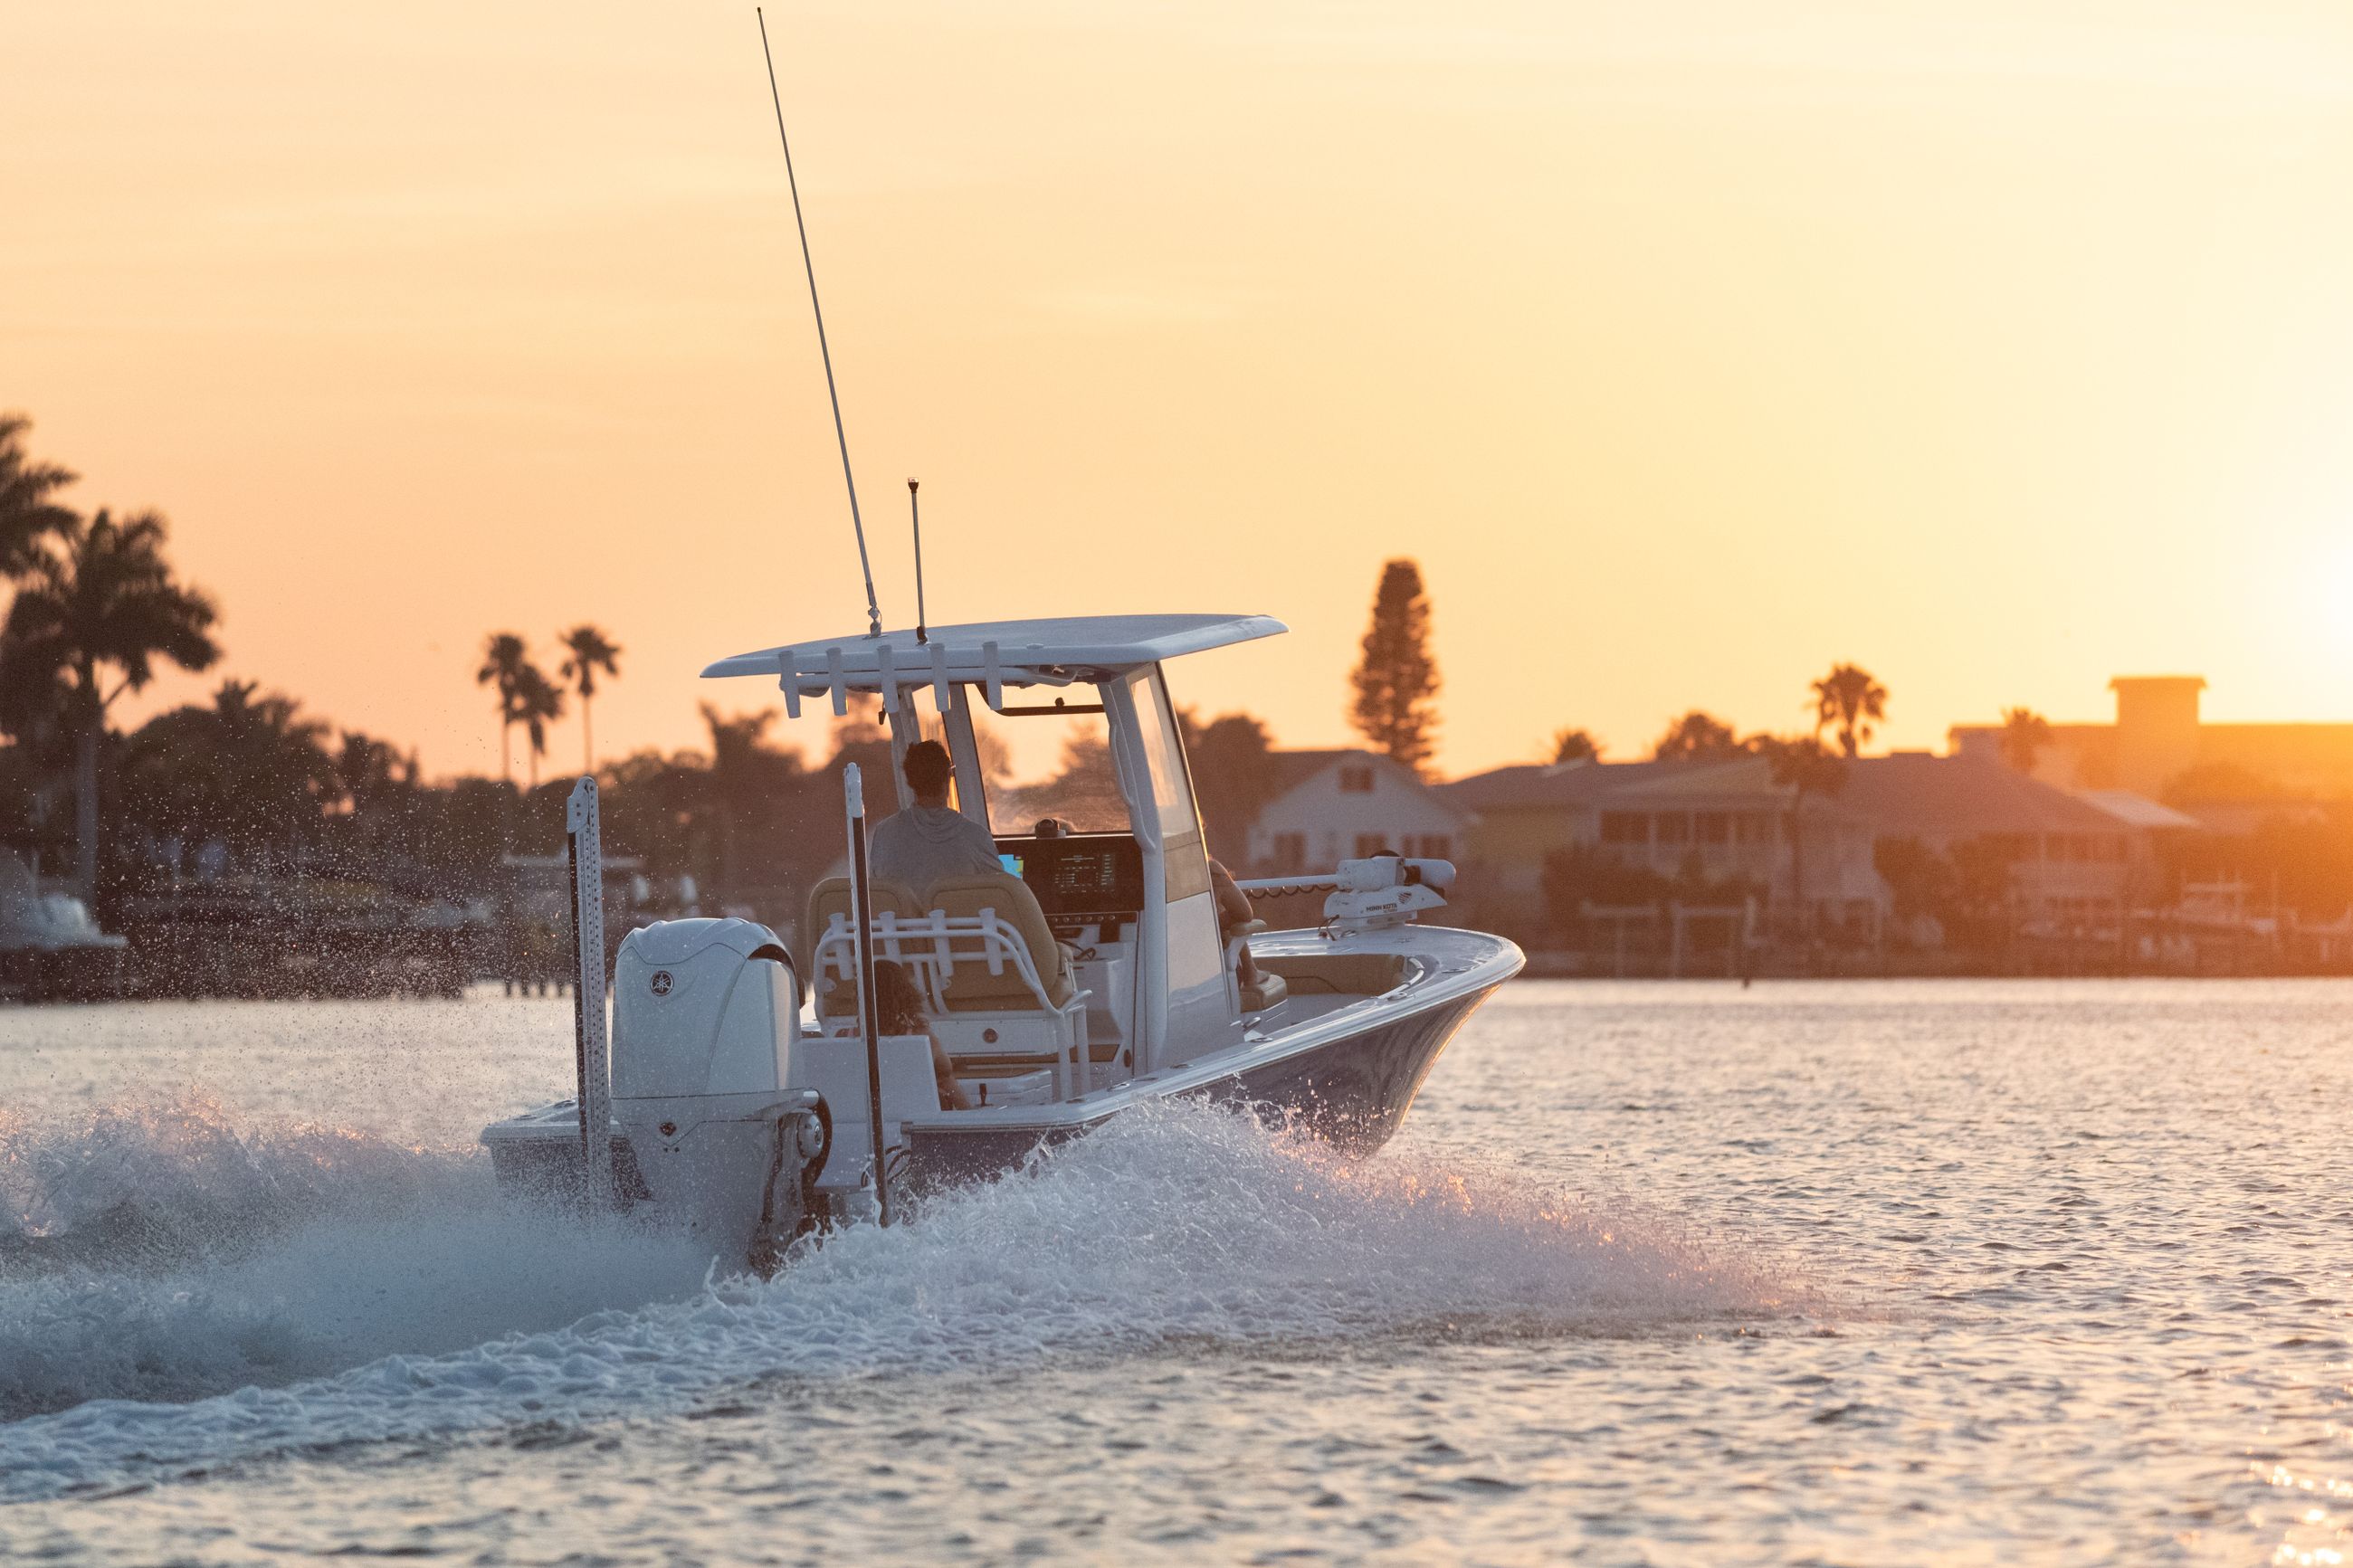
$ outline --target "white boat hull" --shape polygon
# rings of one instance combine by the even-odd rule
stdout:
[[[1062,1101],[909,1115],[897,1121],[892,1181],[918,1190],[986,1179],[1015,1167],[1039,1149],[1071,1140],[1139,1105],[1176,1098],[1240,1106],[1353,1151],[1370,1153],[1395,1134],[1443,1048],[1479,1005],[1525,963],[1517,946],[1500,937],[1441,927],[1409,926],[1330,937],[1315,931],[1277,932],[1253,939],[1253,952],[1267,967],[1365,961],[1395,964],[1403,980],[1374,995],[1293,995],[1282,1008],[1237,1025],[1231,1040],[1182,1062]],[[615,1187],[618,1204],[709,1236],[717,1255],[741,1256],[768,1189],[776,1141],[767,1122],[724,1121],[690,1129],[684,1117],[662,1120],[649,1148],[615,1126]],[[568,1102],[500,1122],[485,1132],[502,1187],[522,1194],[575,1194],[580,1188],[580,1150],[576,1115]],[[856,1190],[810,1191],[836,1219],[863,1217],[871,1206],[861,1179]],[[834,1104],[832,1120],[859,1123],[862,1106]],[[861,1127],[840,1129],[853,1142]]]

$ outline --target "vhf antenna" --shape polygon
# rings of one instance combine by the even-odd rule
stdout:
[[[915,584],[918,602],[918,613],[916,627],[916,640],[919,645],[927,642],[925,620],[918,492],[919,479],[911,476],[907,482],[910,496],[911,518],[913,529]]]
[[[786,165],[787,176],[832,408],[870,613],[870,637],[881,638],[881,626],[834,374],[790,152],[763,10],[755,7],[778,131]]]

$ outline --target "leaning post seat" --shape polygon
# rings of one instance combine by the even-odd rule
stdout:
[[[987,952],[958,952],[944,976],[943,1000],[949,1012],[1030,1010],[1044,1005],[1057,1011],[1068,1005],[1076,993],[1067,950],[1055,939],[1035,894],[1021,879],[1002,872],[969,874],[944,879],[933,886],[928,910],[955,919],[976,919],[987,913],[1014,932],[1025,946],[1036,977],[1036,988],[1017,966]]]
[[[944,879],[925,899],[895,883],[874,884],[872,941],[877,959],[899,963],[924,997],[936,1031],[958,1068],[986,1073],[1006,1068],[1050,1068],[1054,1100],[1075,1098],[1088,1090],[1083,994],[1075,984],[1069,954],[1054,938],[1033,892],[1018,878],[999,873]],[[811,896],[812,925],[823,922],[816,939],[813,965],[822,1021],[837,1030],[856,1015],[855,941],[846,882],[837,878]]]
[[[849,877],[836,877],[818,881],[809,897],[807,927],[809,950],[804,973],[810,976],[819,1016],[832,1019],[856,1015],[856,983],[850,949],[846,943],[829,944],[825,940],[838,922],[846,932],[855,920],[854,892]],[[871,909],[879,928],[920,920],[925,906],[916,892],[901,882],[874,879],[869,885]],[[878,958],[894,957],[878,945]]]

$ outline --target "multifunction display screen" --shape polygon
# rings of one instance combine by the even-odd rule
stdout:
[[[1143,900],[1140,848],[1129,835],[1085,835],[1046,839],[1026,838],[999,841],[1002,858],[1018,865],[1019,872],[1050,918],[1085,915],[1132,917],[1141,907]]]

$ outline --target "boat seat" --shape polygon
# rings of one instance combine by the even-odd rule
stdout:
[[[1244,1014],[1262,1013],[1279,1005],[1289,997],[1289,985],[1284,977],[1261,965],[1255,984],[1237,981],[1240,1009]]]
[[[808,901],[807,925],[808,952],[801,972],[812,977],[819,1016],[835,1017],[856,1014],[855,984],[818,972],[814,951],[837,913],[847,924],[854,921],[854,895],[850,879],[845,876],[825,879],[813,887]],[[876,879],[870,882],[870,900],[872,914],[878,921],[886,914],[902,921],[921,918],[925,905],[912,888],[895,881]]]
[[[1057,1010],[1067,1006],[1077,994],[1069,952],[1054,937],[1033,891],[1018,878],[1002,872],[969,874],[944,879],[933,887],[926,909],[953,917],[977,917],[987,909],[1017,933],[1026,947],[1049,1003]],[[993,975],[983,960],[958,958],[944,987],[944,1000],[949,1012],[1038,1011],[1039,1000],[1017,968],[1008,963]]]
[[[1245,1015],[1261,1013],[1278,1005],[1288,997],[1289,988],[1284,977],[1268,969],[1262,963],[1257,964],[1258,978],[1254,984],[1241,981],[1241,957],[1247,951],[1248,939],[1270,930],[1265,921],[1254,918],[1228,926],[1226,962],[1229,971],[1234,975],[1239,1011]]]

